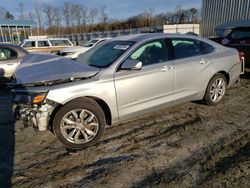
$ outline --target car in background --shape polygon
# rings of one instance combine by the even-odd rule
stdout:
[[[238,51],[243,53],[244,55],[244,59],[246,63],[245,65],[246,67],[250,67],[250,20],[239,20],[241,21],[226,22],[218,26],[217,26],[215,30],[218,35],[218,36],[209,37],[209,39],[214,41],[225,46],[230,47],[236,48]]]
[[[28,53],[26,50],[21,47],[17,45],[12,44],[0,43],[0,83],[1,85],[5,83],[10,81],[12,76],[15,71],[17,67],[20,63],[21,61]]]
[[[83,46],[77,46],[65,48],[59,51],[58,55],[66,57],[72,59],[77,59],[80,54],[84,53],[95,46],[111,38],[95,38],[91,40],[85,45]]]
[[[15,80],[13,92],[13,102],[17,104],[16,114],[27,124],[32,125],[42,131],[49,129],[53,131],[64,145],[71,148],[84,148],[94,144],[102,137],[106,125],[112,125],[149,112],[179,104],[188,101],[203,100],[209,105],[216,105],[223,99],[228,88],[236,82],[240,75],[241,65],[238,50],[225,47],[207,39],[191,35],[169,34],[158,33],[156,34],[145,34],[124,36],[108,40],[84,53],[75,61],[61,57],[57,57],[30,63],[25,61],[19,66],[15,74]]]
[[[59,51],[60,50],[66,47],[72,47],[74,46],[69,39],[65,38],[36,38],[32,39],[27,39],[20,45],[28,51],[31,52],[35,52],[52,53],[58,53]]]

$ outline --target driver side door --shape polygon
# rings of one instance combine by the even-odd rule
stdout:
[[[138,62],[142,62],[142,66],[141,70],[124,70],[120,69],[115,73],[114,78],[116,92],[118,111],[119,115],[121,119],[141,111],[145,111],[149,110],[154,107],[167,103],[171,104],[173,99],[173,66],[171,62],[172,61],[168,61],[168,52],[166,42],[166,40],[162,39],[158,39],[143,44],[131,53],[127,59],[137,60]]]

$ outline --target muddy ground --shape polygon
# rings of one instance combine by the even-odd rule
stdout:
[[[108,128],[103,138],[97,145],[81,151],[67,151],[49,131],[41,133],[33,131],[31,127],[24,130],[21,122],[13,123],[12,119],[10,102],[7,90],[1,90],[0,101],[0,187],[9,187],[11,180],[13,187],[96,187],[212,187],[250,187],[250,70],[241,80],[241,85],[236,85],[230,89],[222,103],[215,107],[207,106],[202,104],[190,102],[171,108],[162,110],[125,123]]]

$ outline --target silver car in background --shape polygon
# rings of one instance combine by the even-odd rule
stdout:
[[[66,57],[71,59],[75,59],[78,58],[79,55],[86,52],[97,45],[111,38],[95,38],[93,39],[88,42],[83,46],[77,46],[64,48],[59,51],[58,55]]]
[[[189,35],[169,34],[141,34],[121,37],[109,40],[93,48],[86,53],[81,55],[76,61],[60,57],[48,58],[50,57],[37,58],[36,62],[32,62],[26,59],[17,70],[15,76],[16,81],[13,93],[13,102],[18,103],[17,113],[26,123],[35,126],[41,131],[52,129],[62,143],[71,148],[84,148],[94,144],[98,141],[104,132],[105,126],[119,123],[133,117],[165,107],[169,107],[187,101],[203,100],[209,105],[216,105],[222,100],[228,87],[235,83],[240,76],[241,64],[238,51],[234,49],[224,47],[207,39]]]
[[[15,71],[17,67],[20,63],[23,57],[24,57],[29,53],[21,47],[13,44],[0,43],[0,85],[5,84],[3,83],[9,82]]]

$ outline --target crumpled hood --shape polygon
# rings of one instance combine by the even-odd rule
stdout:
[[[14,84],[29,84],[45,82],[64,79],[75,78],[86,78],[91,77],[98,73],[100,69],[99,68],[91,67],[86,64],[77,62],[66,58],[53,55],[49,54],[29,54],[24,58],[16,70],[15,75],[15,80],[16,80]]]
[[[81,53],[85,52],[90,49],[90,47],[76,46],[72,47],[64,48],[63,49],[59,51],[62,53],[64,53],[75,52]]]

